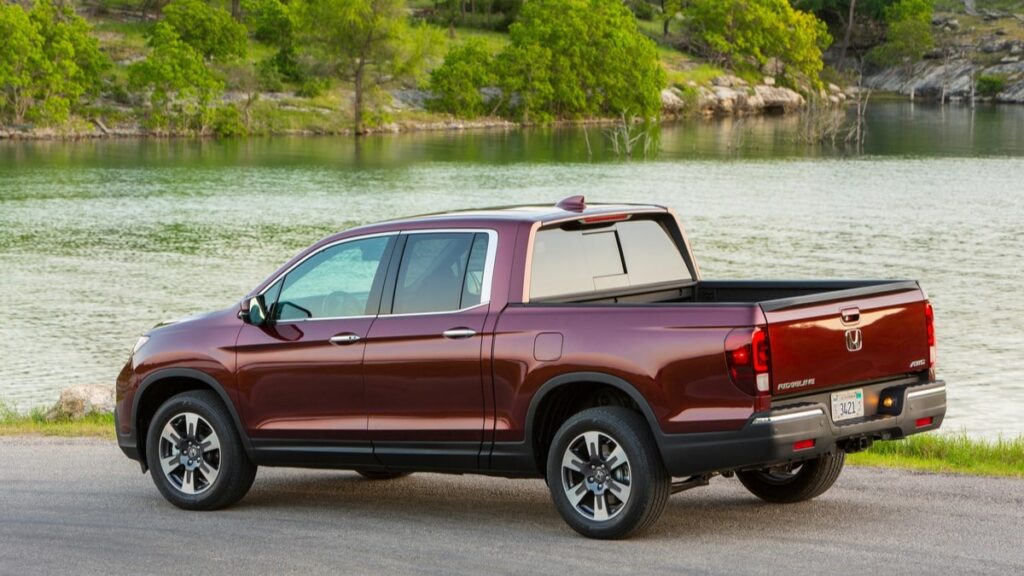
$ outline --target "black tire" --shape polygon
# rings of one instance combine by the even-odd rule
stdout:
[[[410,475],[412,472],[400,472],[381,470],[370,470],[358,469],[354,471],[366,480],[390,480],[402,478]]]
[[[737,476],[742,484],[753,494],[764,501],[775,503],[792,503],[810,500],[826,492],[835,482],[843,469],[846,452],[840,451],[823,455],[818,458],[801,463],[791,471],[771,469],[737,472]]]
[[[647,529],[661,516],[670,494],[671,479],[665,469],[647,422],[640,414],[623,407],[606,406],[584,410],[569,418],[555,434],[549,450],[547,465],[547,481],[556,508],[566,522],[581,535],[596,539],[621,539]],[[590,465],[576,459],[586,449],[590,455],[589,441],[583,437],[585,433],[599,433],[597,453],[615,446],[625,453],[625,471],[621,460],[609,453],[607,461],[601,456],[596,457],[598,469],[605,470],[600,477],[606,480],[595,486],[603,492],[598,503],[598,493],[588,487],[586,473],[577,470]],[[575,494],[584,494],[577,504],[570,501],[567,491],[576,487]],[[615,497],[617,482],[619,493],[626,484],[629,489],[624,502]],[[563,457],[568,455],[573,462],[569,468],[563,468]],[[602,508],[608,519],[596,519]],[[578,476],[579,484],[571,484]],[[592,505],[587,509],[588,498]]]
[[[173,396],[160,406],[153,418],[147,432],[146,457],[154,482],[161,493],[169,502],[180,508],[191,510],[213,510],[227,507],[237,502],[247,494],[255,478],[257,468],[249,459],[243,447],[232,418],[218,396],[213,391],[190,391]],[[211,475],[215,458],[217,475],[198,490],[203,477],[202,468],[189,476],[198,493],[185,493],[184,483],[186,465],[180,464],[170,473],[165,472],[160,454],[172,454],[165,461],[174,463],[175,455],[187,454],[188,450],[180,450],[161,438],[166,426],[173,420],[171,426],[181,431],[185,413],[198,416],[201,423],[194,426],[196,435],[207,433],[205,440],[209,442],[210,429],[219,443],[219,449],[206,453],[202,447],[197,447],[201,455],[196,459]],[[191,437],[179,434],[185,440]]]

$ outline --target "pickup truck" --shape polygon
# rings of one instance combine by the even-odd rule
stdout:
[[[945,383],[937,379],[932,306],[915,281],[736,281],[703,279],[683,227],[672,210],[656,205],[588,204],[578,195],[551,206],[526,206],[429,215],[364,226],[325,238],[297,255],[229,309],[158,326],[139,339],[117,380],[116,430],[120,449],[152,473],[157,488],[170,503],[185,509],[218,509],[239,501],[252,485],[258,465],[354,470],[368,480],[394,479],[417,471],[545,478],[558,512],[574,530],[593,538],[623,538],[654,523],[672,493],[707,484],[713,476],[735,477],[756,496],[770,502],[799,502],[822,494],[838,479],[846,453],[940,427],[946,410]]]

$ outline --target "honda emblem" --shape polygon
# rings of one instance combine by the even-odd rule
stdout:
[[[845,339],[847,350],[851,352],[855,352],[862,349],[863,341],[861,329],[856,328],[845,331]]]

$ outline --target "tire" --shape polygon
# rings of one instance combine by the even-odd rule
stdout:
[[[796,465],[793,469],[776,468],[760,470],[737,472],[737,476],[742,484],[753,494],[762,500],[773,503],[792,503],[810,500],[826,492],[835,482],[843,469],[846,453],[840,450]]]
[[[169,502],[180,508],[191,510],[213,510],[227,507],[237,502],[247,494],[255,478],[257,468],[248,458],[232,419],[219,397],[213,391],[189,391],[174,396],[161,405],[154,416],[147,432],[146,457],[156,487]]]
[[[398,472],[382,470],[368,470],[358,469],[354,471],[367,480],[390,480],[402,478],[410,475],[412,472]]]
[[[622,539],[644,530],[653,524],[663,511],[670,493],[671,479],[665,469],[646,420],[639,414],[626,408],[609,406],[588,409],[571,416],[556,432],[550,447],[547,464],[547,481],[556,509],[569,526],[586,537],[598,539]],[[570,492],[575,500],[570,500]]]

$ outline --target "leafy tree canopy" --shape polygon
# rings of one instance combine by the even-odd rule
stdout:
[[[930,22],[934,8],[932,0],[900,0],[885,9],[885,19],[888,26],[885,42],[871,51],[869,56],[873,62],[885,66],[892,66],[916,62],[928,51],[934,47],[934,39]]]
[[[660,91],[665,83],[665,74],[660,65],[654,43],[640,32],[633,14],[620,0],[530,0],[524,4],[517,22],[510,27],[510,44],[499,56],[499,67],[505,92],[516,96],[509,101],[511,112],[528,120],[532,115],[541,119],[552,117],[566,118],[628,114],[643,117],[655,117],[660,109]]]
[[[691,0],[684,10],[687,26],[692,40],[709,57],[732,67],[763,65],[771,58],[776,58],[785,63],[789,69],[816,85],[820,85],[819,74],[823,68],[822,52],[832,41],[824,23],[812,14],[794,9],[787,0]]]
[[[443,64],[431,72],[429,85],[434,97],[429,103],[431,108],[465,117],[476,117],[485,113],[485,103],[479,88],[496,84],[497,78],[494,72],[493,57],[481,41],[473,40],[462,45],[452,48],[445,57]]]
[[[247,50],[247,31],[244,25],[235,21],[227,11],[212,7],[201,0],[174,0],[163,9],[164,22],[171,27],[184,42],[198,51],[204,58],[227,59],[233,57],[245,57]]]
[[[180,128],[193,128],[203,132],[209,120],[211,104],[223,89],[222,83],[207,67],[200,51],[184,41],[168,23],[160,22],[155,26],[150,41],[152,50],[146,59],[132,65],[129,71],[130,86],[136,90],[149,91],[151,107],[149,123],[152,128],[163,128],[176,125]]]
[[[89,25],[68,6],[54,6],[50,0],[37,0],[29,11],[18,4],[0,3],[0,80],[0,114],[16,122],[20,122],[26,119],[46,123],[59,123],[64,121],[79,104],[83,95],[97,93],[102,73],[109,65],[109,59],[99,50],[97,40],[92,36]]]

